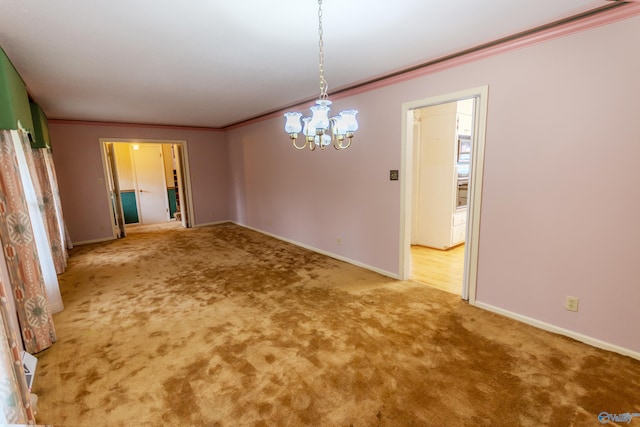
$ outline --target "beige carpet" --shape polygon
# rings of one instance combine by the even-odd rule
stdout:
[[[68,271],[60,277],[65,310],[54,317],[60,341],[40,355],[34,390],[39,396],[37,421],[58,426],[296,426],[307,425],[334,426],[596,426],[599,412],[640,412],[640,362],[547,333],[467,305],[456,296],[413,282],[398,282],[230,224],[194,229],[143,228],[126,238],[108,243],[76,247],[72,252]]]

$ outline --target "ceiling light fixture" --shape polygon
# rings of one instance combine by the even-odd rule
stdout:
[[[358,111],[351,109],[340,112],[338,116],[329,118],[329,114],[331,102],[328,98],[328,85],[324,77],[323,27],[322,22],[322,0],[318,0],[319,38],[319,62],[320,84],[320,96],[315,105],[311,107],[312,116],[302,118],[302,113],[296,112],[285,112],[285,130],[289,135],[295,148],[301,150],[308,146],[312,151],[319,147],[323,150],[329,145],[333,145],[336,150],[345,149],[350,146],[355,133],[359,126],[356,117]],[[302,131],[304,135],[304,144],[300,147],[296,142],[298,134]],[[304,127],[300,122],[304,122]]]

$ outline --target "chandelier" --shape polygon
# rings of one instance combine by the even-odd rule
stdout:
[[[319,38],[319,61],[320,95],[314,106],[310,107],[312,113],[311,117],[302,117],[303,113],[295,112],[285,112],[285,130],[289,135],[295,148],[301,150],[308,146],[312,151],[319,147],[323,150],[330,145],[339,150],[348,148],[358,127],[356,116],[358,111],[353,109],[342,111],[337,116],[329,118],[329,114],[331,102],[328,98],[328,85],[324,77],[323,27],[322,22],[322,0],[318,0]],[[304,144],[298,145],[296,141],[301,130],[304,136]]]

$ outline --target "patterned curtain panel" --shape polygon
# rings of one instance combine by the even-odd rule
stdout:
[[[64,243],[66,240],[66,248],[72,250],[73,246],[64,220],[57,178],[52,152],[50,148],[43,149],[43,157],[44,157],[47,170],[52,191],[53,200],[57,213],[58,227]],[[65,256],[68,260],[68,252],[65,250]]]
[[[0,283],[0,400],[0,425],[15,424],[35,424],[34,412],[31,405],[29,392],[23,370],[17,338],[13,333],[10,324],[10,307],[7,302],[8,298],[5,292],[6,283]]]
[[[18,131],[19,138],[14,138],[14,146],[20,172],[21,180],[31,222],[34,238],[45,286],[49,307],[52,313],[61,312],[64,308],[59,287],[57,275],[43,213],[44,207],[43,192],[37,177],[37,171],[27,132]]]
[[[35,172],[42,196],[42,212],[43,218],[50,244],[53,261],[57,274],[61,274],[65,271],[67,263],[68,255],[66,248],[66,241],[61,209],[59,207],[59,197],[57,191],[57,185],[50,173],[49,166],[50,150],[46,148],[31,150]]]
[[[20,138],[15,131],[0,130],[0,241],[2,245],[14,297],[24,344],[27,352],[37,353],[51,346],[57,340],[46,294],[44,281],[28,208],[23,187],[13,138]]]
[[[54,200],[57,211],[57,217],[59,224],[59,228],[61,232],[63,241],[66,241],[66,249],[72,249],[73,245],[64,220],[58,184],[58,181],[53,156],[51,149],[47,148],[44,152],[45,161],[50,178]],[[68,259],[68,252],[65,252],[67,256]]]

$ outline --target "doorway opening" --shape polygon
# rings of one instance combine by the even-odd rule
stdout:
[[[471,303],[475,302],[478,250],[478,232],[482,183],[482,168],[484,156],[484,140],[488,86],[403,104],[403,143],[402,166],[406,177],[402,185],[402,201],[400,262],[402,267],[401,279],[411,278],[459,295]]]
[[[413,117],[413,174],[411,251],[412,263],[411,277],[416,280],[458,295],[462,294],[464,259],[464,250],[467,214],[467,200],[470,166],[470,155],[473,144],[472,137],[475,97],[462,100],[449,102],[410,110]]]
[[[191,227],[192,206],[186,147],[186,141],[126,140],[101,140],[106,182],[109,198],[114,237],[118,238],[125,237],[128,229],[141,226],[178,224],[186,228]]]

